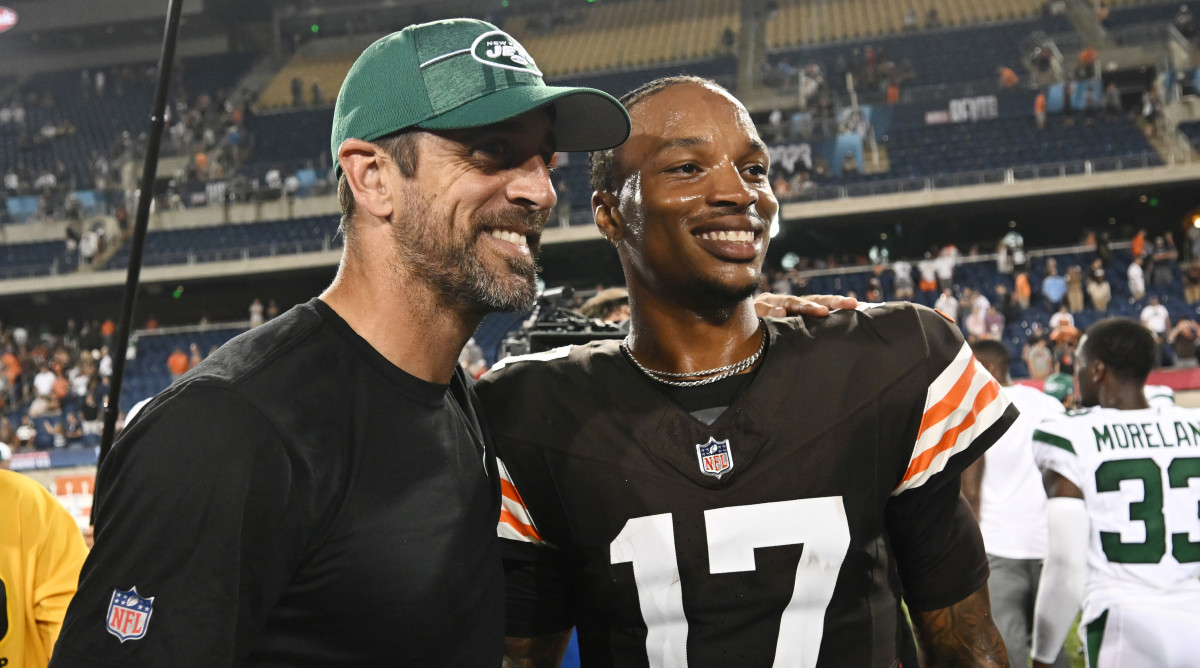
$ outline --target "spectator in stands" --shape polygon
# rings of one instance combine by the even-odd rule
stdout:
[[[1110,16],[1110,11],[1104,2],[1099,2],[1096,9],[1096,19],[1105,30],[1112,30],[1112,22]]]
[[[1081,267],[1077,266],[1071,266],[1068,270],[1066,278],[1067,290],[1066,302],[1068,307],[1071,312],[1082,312],[1084,309],[1084,280]]]
[[[44,362],[39,365],[37,374],[34,376],[33,383],[34,389],[36,393],[36,397],[49,398],[54,395],[54,386],[57,376],[49,367],[47,363]]]
[[[1056,263],[1052,258],[1048,258],[1045,265],[1046,274],[1041,281],[1041,292],[1046,310],[1057,310],[1065,297],[1067,286],[1065,278],[1058,274]]]
[[[1111,287],[1107,279],[1102,258],[1095,258],[1093,262],[1089,275],[1086,289],[1094,309],[1100,312],[1106,312],[1111,298]]]
[[[1046,337],[1038,337],[1028,344],[1023,352],[1023,357],[1032,379],[1041,380],[1056,372],[1053,353],[1049,347]]]
[[[1114,120],[1120,116],[1123,110],[1121,100],[1120,91],[1114,82],[1109,82],[1105,88],[1103,104],[1106,117],[1110,120]]]
[[[938,284],[938,288],[942,290],[951,289],[955,287],[954,277],[960,254],[957,247],[952,244],[946,244],[939,252],[934,264],[935,271]]]
[[[292,79],[291,84],[292,106],[298,107],[304,105],[304,101],[303,97],[304,87],[302,79],[297,76]]]
[[[1153,139],[1159,136],[1159,130],[1158,125],[1162,115],[1162,103],[1156,88],[1152,87],[1143,93],[1141,116],[1144,123],[1144,128],[1145,134],[1148,139]]]
[[[985,315],[986,338],[994,340],[1002,340],[1004,331],[1006,324],[1006,316],[994,305],[989,306]]]
[[[1127,276],[1128,291],[1132,300],[1136,301],[1140,300],[1144,297],[1146,288],[1144,272],[1142,265],[1144,260],[1136,255],[1128,267]]]
[[[1130,248],[1132,258],[1144,259],[1148,254],[1146,245],[1147,241],[1147,233],[1145,229],[1139,229],[1135,234],[1131,241]]]
[[[1181,318],[1167,335],[1167,343],[1172,347],[1176,367],[1195,367],[1197,363],[1197,345],[1200,341],[1200,327],[1195,320],[1188,318]]]
[[[188,368],[189,370],[203,361],[204,357],[198,344],[194,342],[189,344],[188,363]]]
[[[1068,309],[1067,305],[1063,304],[1059,308],[1050,318],[1048,324],[1052,332],[1063,326],[1075,327],[1074,318],[1072,314]]]
[[[1147,306],[1142,309],[1140,316],[1141,323],[1154,334],[1155,338],[1159,345],[1160,352],[1159,357],[1160,361],[1169,360],[1169,355],[1165,346],[1166,336],[1171,328],[1171,320],[1169,312],[1166,307],[1159,302],[1159,298],[1155,295],[1150,295]]]
[[[925,24],[925,29],[936,29],[941,27],[942,25],[938,11],[936,7],[930,7],[926,15]]]
[[[997,70],[1000,91],[1007,90],[1016,86],[1019,82],[1019,77],[1013,69],[1007,66],[999,66]]]
[[[1175,16],[1172,21],[1173,26],[1189,41],[1193,39],[1196,33],[1195,22],[1187,4],[1181,4]]]
[[[188,371],[189,367],[189,358],[182,348],[176,347],[168,357],[167,362],[167,367],[173,380],[178,378]]]
[[[931,252],[926,252],[922,260],[918,261],[918,271],[920,279],[919,285],[919,289],[928,300],[932,300],[938,291],[937,270],[937,266]],[[925,305],[931,302],[924,301]]]
[[[311,106],[318,106],[325,103],[321,87],[319,81],[314,80],[311,85]]]
[[[892,263],[891,268],[893,272],[893,291],[895,300],[912,300],[914,295],[914,283],[912,275],[913,266],[910,263],[902,259]]]
[[[256,327],[264,323],[264,307],[260,299],[256,297],[249,307],[249,323],[251,328]]]
[[[55,648],[67,606],[76,591],[80,570],[88,552],[82,535],[73,517],[47,489],[30,477],[8,470],[12,453],[8,445],[0,443],[0,537],[0,599],[5,605],[0,622],[0,664],[17,668],[46,666]]]
[[[912,7],[906,9],[903,18],[902,27],[905,32],[913,31],[918,28],[918,23],[916,11]]]
[[[1037,128],[1040,130],[1044,129],[1047,116],[1047,100],[1044,92],[1039,90],[1034,102],[1034,112]]]
[[[940,311],[951,320],[957,321],[959,309],[959,301],[954,295],[952,290],[948,288],[943,290],[934,304],[934,308]]]
[[[1014,275],[1014,300],[1020,309],[1024,310],[1029,308],[1032,300],[1032,290],[1028,274],[1025,272],[1021,272]]]
[[[1178,255],[1172,236],[1169,232],[1164,235],[1155,237],[1153,246],[1150,251],[1149,262],[1150,285],[1164,287],[1173,286],[1175,266]]]
[[[1189,262],[1186,269],[1182,274],[1183,289],[1185,301],[1189,305],[1197,303],[1200,299],[1200,261],[1194,260]]]

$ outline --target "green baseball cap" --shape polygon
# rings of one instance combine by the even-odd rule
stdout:
[[[554,128],[558,151],[594,151],[615,147],[626,140],[630,132],[630,118],[620,102],[607,93],[591,88],[546,86],[533,58],[516,40],[490,23],[471,19],[451,19],[410,26],[377,40],[360,55],[344,79],[334,110],[331,149],[335,165],[340,146],[348,137],[371,141],[410,127],[439,130],[481,127],[506,120],[551,103],[555,107]]]
[[[1065,400],[1073,391],[1073,380],[1070,375],[1062,373],[1056,373],[1049,376],[1045,379],[1043,389],[1045,394],[1052,396],[1061,401]]]

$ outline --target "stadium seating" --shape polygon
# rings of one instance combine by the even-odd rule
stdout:
[[[703,59],[730,52],[730,48],[722,44],[722,35],[727,28],[738,34],[741,28],[739,4],[733,0],[630,0],[626,2],[585,6],[565,15],[559,25],[547,31],[541,28],[542,15],[516,15],[501,26],[522,43],[536,58],[539,66],[548,78],[620,68],[637,68],[660,63]]]
[[[271,222],[213,226],[150,232],[146,238],[143,262],[145,266],[152,266],[235,260],[328,250],[340,245],[340,237],[336,236],[338,216],[321,216]],[[127,267],[129,258],[129,246],[124,246],[106,263],[107,270]]]
[[[773,65],[785,60],[796,68],[812,62],[820,65],[831,85],[839,92],[846,92],[846,81],[838,72],[845,69],[844,62],[850,60],[855,50],[865,50],[869,45],[884,58],[898,64],[906,59],[912,62],[916,77],[915,85],[942,84],[989,79],[996,80],[998,67],[1005,66],[1021,72],[1022,46],[1034,31],[1048,29],[1044,20],[1023,20],[997,24],[975,25],[955,30],[938,30],[935,40],[927,33],[908,33],[876,39],[863,39],[847,42],[773,49],[768,56]],[[1056,17],[1055,24],[1065,23],[1060,17]],[[839,68],[839,58],[844,64]]]
[[[332,106],[343,81],[358,54],[352,53],[309,55],[297,52],[271,80],[259,96],[257,103],[258,108],[263,110],[289,107],[293,107],[293,80],[297,79],[301,81],[302,99],[307,106],[313,104],[312,83],[317,82],[322,92],[321,104]]]
[[[150,130],[148,119],[153,101],[153,82],[145,76],[150,63],[130,65],[131,78],[119,95],[117,75],[108,76],[105,97],[82,97],[80,89],[80,71],[76,69],[39,75],[22,86],[22,92],[52,99],[52,106],[25,104],[26,124],[32,138],[47,125],[60,128],[61,135],[48,141],[23,144],[15,131],[0,134],[0,174],[21,163],[35,176],[44,172],[54,172],[58,161],[65,165],[70,181],[65,186],[70,189],[86,189],[92,186],[90,167],[96,155],[109,155],[111,147],[123,131],[135,137]],[[249,54],[234,53],[184,58],[178,70],[189,100],[193,101],[202,93],[214,94],[221,90],[230,90],[254,62]]]
[[[1169,23],[1174,18],[1180,6],[1186,5],[1194,15],[1200,10],[1200,2],[1193,0],[1186,2],[1175,0],[1111,0],[1105,3],[1110,9],[1110,22],[1115,30],[1126,26],[1150,23]]]
[[[75,270],[74,261],[65,251],[65,243],[61,240],[0,245],[0,280],[44,276]]]
[[[937,0],[921,3],[919,11],[913,4],[886,0],[784,0],[779,3],[779,12],[767,22],[767,45],[772,49],[875,37],[901,32],[904,26],[904,14],[910,7],[918,11],[917,24],[923,28],[929,8],[937,9],[940,20],[944,26],[955,27],[980,23],[1032,17],[1040,10],[1042,0],[1010,0],[1006,2],[973,2],[969,0]]]
[[[1081,121],[1069,127],[1056,122],[1039,132],[1032,119],[1011,118],[949,125],[894,128],[885,138],[892,176],[925,176],[967,171],[1130,156],[1145,156],[1150,164],[1162,165],[1163,161],[1138,128],[1129,119],[1099,120],[1090,125]]]

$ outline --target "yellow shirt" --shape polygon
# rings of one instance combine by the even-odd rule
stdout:
[[[76,590],[79,574],[87,552],[79,527],[66,510],[50,492],[29,477],[6,470],[0,470],[0,584],[3,588],[4,619],[0,621],[0,664],[9,668],[45,668],[59,634],[67,607]]]

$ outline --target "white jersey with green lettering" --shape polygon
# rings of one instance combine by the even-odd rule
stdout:
[[[1104,408],[1076,411],[1044,421],[1034,433],[1034,456],[1040,469],[1060,473],[1082,491],[1091,527],[1088,559],[1089,573],[1083,604],[1083,622],[1089,622],[1116,605],[1140,605],[1200,613],[1200,492],[1200,410],[1172,406],[1128,411]]]
[[[1175,406],[1175,392],[1171,387],[1160,385],[1144,385],[1144,393],[1149,404],[1152,408],[1163,407]]]

